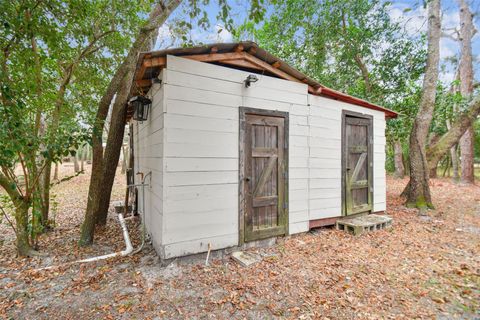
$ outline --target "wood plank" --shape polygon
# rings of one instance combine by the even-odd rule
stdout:
[[[352,184],[358,182],[356,181],[360,172],[364,166],[366,158],[367,158],[367,153],[362,153],[360,156],[352,174],[350,178]],[[347,168],[348,170],[348,167]]]
[[[217,62],[227,60],[243,59],[247,54],[244,52],[231,52],[229,53],[224,53],[218,54],[220,53],[210,54],[190,55],[181,56],[181,59],[182,58],[203,62]]]
[[[231,60],[226,60],[219,62],[224,65],[228,65],[245,68],[253,69],[259,71],[260,71],[264,70],[260,67],[250,62],[243,59],[235,59]]]
[[[340,217],[333,217],[331,218],[327,218],[311,220],[309,222],[309,229],[317,228],[321,227],[334,225],[339,218],[342,218]]]
[[[277,155],[274,155],[270,157],[266,166],[263,170],[253,193],[254,197],[258,195],[263,189],[267,180],[270,176],[277,162]]]
[[[269,196],[257,197],[253,199],[253,207],[261,207],[266,206],[277,205],[278,198],[275,194],[274,196]]]
[[[162,56],[164,57],[154,57],[146,59],[145,58],[141,66],[149,68],[152,67],[164,67],[166,64],[166,57]]]
[[[185,59],[181,57],[171,56],[167,57],[168,70],[164,69],[165,72],[174,71],[186,74],[199,76],[205,79],[212,79],[235,83],[241,86],[243,81],[251,72],[237,70],[219,65],[207,63],[203,63],[190,59]],[[294,93],[303,95],[306,105],[307,95],[306,84],[286,80],[264,75],[260,81],[256,83],[255,87],[274,89],[278,91]],[[304,100],[299,100],[301,102],[297,102],[294,104],[302,104]],[[273,103],[270,101],[264,101],[267,103]],[[167,77],[167,82],[171,80]]]
[[[256,158],[259,157],[277,157],[278,153],[278,149],[276,148],[272,148],[258,147],[252,149],[252,157]]]

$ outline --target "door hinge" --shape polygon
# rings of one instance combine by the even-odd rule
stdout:
[[[288,171],[284,171],[283,174],[284,179],[287,179],[288,177]]]
[[[283,209],[287,209],[287,207],[288,207],[286,202],[284,202],[283,205]]]

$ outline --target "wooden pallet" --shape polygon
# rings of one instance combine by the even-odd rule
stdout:
[[[343,230],[351,233],[355,235],[358,235],[366,232],[383,229],[390,227],[392,225],[393,219],[389,216],[373,214],[363,216],[351,218],[346,218],[337,220],[336,225],[337,230]]]

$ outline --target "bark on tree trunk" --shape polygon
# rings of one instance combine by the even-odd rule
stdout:
[[[395,140],[394,143],[394,152],[395,172],[395,177],[401,179],[403,179],[405,174],[405,170],[403,160],[403,150],[401,142],[399,140]]]
[[[460,30],[461,52],[461,56],[459,64],[460,82],[460,92],[463,97],[467,99],[473,94],[473,74],[472,51],[472,38],[474,33],[473,16],[465,0],[459,0],[460,14]],[[474,135],[473,126],[470,126],[460,140],[461,162],[461,179],[462,183],[474,183],[474,155],[473,151],[474,145]]]
[[[30,256],[34,255],[35,251],[31,246],[29,241],[28,220],[28,214],[29,206],[22,202],[18,202],[15,206],[16,235],[16,241],[17,251],[20,256]]]
[[[50,197],[51,169],[51,162],[47,161],[45,165],[44,170],[40,178],[40,194],[42,206],[41,207],[41,224],[44,229],[47,229],[48,227]]]
[[[438,167],[438,163],[436,164],[429,165],[429,178],[437,178],[438,174],[437,175]]]
[[[29,221],[28,221],[30,205],[30,201],[23,197],[20,193],[17,188],[12,188],[12,181],[5,176],[1,171],[0,174],[0,185],[5,191],[9,196],[14,205],[15,209],[14,217],[16,222],[16,243],[17,251],[20,256],[31,256],[36,254],[36,252],[31,246],[29,239]]]
[[[54,181],[57,181],[58,180],[59,168],[59,164],[57,163],[55,163],[54,176]]]
[[[474,135],[473,126],[470,126],[460,140],[461,162],[461,182],[463,183],[470,184],[474,183]]]
[[[105,225],[107,220],[109,206],[110,202],[111,192],[119,160],[121,148],[122,147],[125,128],[127,101],[131,83],[133,79],[133,74],[134,68],[127,75],[122,83],[120,90],[117,94],[116,100],[112,109],[112,113],[106,147],[105,149],[102,170],[102,180],[103,188],[100,198],[100,204],[98,208],[96,223],[101,226]]]
[[[455,145],[466,131],[467,129],[471,127],[472,123],[477,117],[480,113],[480,96],[476,96],[469,104],[469,105],[465,111],[459,115],[455,121],[451,126],[448,132],[441,137],[435,144],[429,146],[427,152],[428,159],[430,167],[434,165],[439,162],[442,157]]]
[[[122,152],[122,160],[121,173],[124,174],[125,174],[126,170],[126,152],[125,147],[122,146],[121,150]]]
[[[112,136],[118,134],[123,139],[126,100],[132,79],[139,52],[150,50],[152,40],[155,39],[158,29],[183,0],[169,0],[168,2],[157,4],[153,10],[146,25],[140,31],[126,58],[117,70],[100,102],[96,117],[94,132],[92,139],[92,171],[85,216],[81,229],[80,245],[90,245],[93,241],[96,222],[102,223],[106,218],[115,171],[117,166],[120,147],[115,143],[118,138]],[[117,94],[112,111],[112,126],[109,131],[109,137],[107,144],[107,150],[103,156],[102,135],[109,107],[115,94]],[[124,101],[120,101],[120,95],[124,97]],[[108,189],[108,196],[104,195]],[[113,146],[108,146],[111,141]],[[118,125],[122,121],[122,126]]]
[[[428,2],[428,49],[427,64],[423,84],[423,90],[419,109],[415,119],[410,137],[410,181],[403,193],[407,196],[406,206],[416,207],[422,209],[433,207],[428,181],[429,177],[428,165],[426,155],[426,145],[429,129],[433,115],[436,93],[436,86],[438,78],[439,56],[439,43],[441,31],[440,10],[440,0],[433,0]]]
[[[86,149],[85,151],[85,146],[81,146],[79,152],[81,153],[79,154],[80,160],[80,171],[82,171],[83,173],[84,169],[85,155]]]
[[[80,170],[78,160],[78,153],[71,157],[72,161],[73,159],[74,167],[74,173],[78,173]]]
[[[456,145],[450,148],[450,153],[452,168],[452,178],[456,183],[459,179],[459,171],[458,158],[457,149]]]

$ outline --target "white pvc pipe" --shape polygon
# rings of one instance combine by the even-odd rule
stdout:
[[[66,266],[79,263],[84,263],[98,261],[107,259],[119,256],[126,256],[132,253],[133,249],[132,243],[131,243],[127,227],[126,228],[125,220],[122,213],[119,213],[118,216],[119,222],[122,228],[125,245],[125,250],[120,251],[109,254],[93,257],[72,262],[56,266],[52,266],[36,269],[34,271],[47,270],[63,266]]]
[[[126,247],[125,250],[105,255],[79,260],[72,263],[83,263],[97,261],[107,259],[118,256],[124,256],[128,255],[133,251],[133,247],[131,242],[129,236],[128,230],[125,223],[125,220],[122,213],[119,213],[118,216],[119,222],[122,228],[124,238]]]

